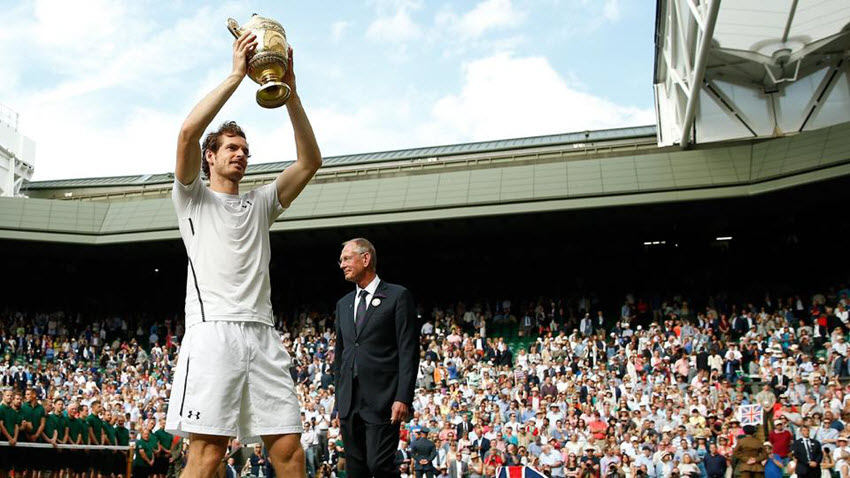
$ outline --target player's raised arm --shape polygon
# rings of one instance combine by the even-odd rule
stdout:
[[[293,127],[296,149],[296,160],[294,164],[286,168],[276,179],[276,184],[279,201],[283,207],[289,207],[290,203],[296,198],[322,165],[322,157],[308,118],[302,106],[300,98],[297,92],[293,64],[292,50],[290,48],[289,64],[283,80],[291,89],[291,95],[286,104],[291,123]]]
[[[200,140],[205,130],[226,102],[235,91],[247,73],[247,62],[248,56],[257,46],[256,36],[248,30],[233,43],[233,69],[230,75],[219,85],[202,99],[193,109],[182,125],[178,138],[175,176],[180,183],[186,185],[192,183],[199,174],[201,162]]]

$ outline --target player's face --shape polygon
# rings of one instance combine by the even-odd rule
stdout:
[[[216,153],[208,156],[207,159],[210,166],[211,174],[222,176],[236,182],[240,181],[244,175],[246,170],[249,153],[248,145],[246,140],[240,136],[236,136],[222,135],[220,139],[221,145]]]
[[[3,403],[7,405],[7,406],[11,406],[13,397],[13,393],[8,390],[3,392]]]
[[[57,414],[62,412],[64,409],[64,402],[60,401],[56,402],[55,401],[54,408]]]
[[[12,406],[13,408],[18,409],[20,408],[22,403],[22,399],[21,395],[14,395]]]

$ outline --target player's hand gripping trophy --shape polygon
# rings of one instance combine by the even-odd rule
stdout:
[[[276,108],[284,105],[291,95],[290,87],[282,81],[289,65],[290,57],[290,48],[286,38],[285,30],[277,21],[254,14],[248,22],[241,26],[232,18],[227,19],[227,28],[237,39],[247,30],[251,31],[257,38],[257,47],[249,54],[247,75],[255,82],[261,85],[256,94],[256,100],[259,105],[266,108]]]

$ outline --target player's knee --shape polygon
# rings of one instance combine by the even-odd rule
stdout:
[[[273,465],[284,465],[295,462],[298,463],[306,463],[305,453],[298,440],[294,440],[289,443],[283,443],[279,446],[275,447],[275,452],[269,457]]]
[[[190,463],[194,464],[205,471],[212,471],[216,469],[222,461],[226,453],[226,446],[221,446],[207,443],[202,446],[191,449],[189,459]]]

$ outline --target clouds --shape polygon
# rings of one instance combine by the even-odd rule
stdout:
[[[566,65],[561,44],[547,51],[545,37],[560,28],[562,9],[586,8],[599,23],[621,21],[629,15],[623,1],[555,0],[482,0],[472,3],[407,0],[368,0],[369,10],[342,2],[319,13],[268,6],[258,13],[281,20],[300,49],[296,55],[299,88],[324,154],[335,155],[653,123],[649,78],[645,97],[619,104],[606,98],[611,87],[586,78],[589,72],[605,67],[572,52]],[[230,72],[231,38],[223,24],[229,15],[244,23],[255,8],[244,0],[199,7],[181,3],[141,3],[128,0],[94,0],[84,10],[59,0],[32,0],[9,8],[10,25],[0,31],[0,100],[21,114],[22,132],[37,141],[36,179],[158,173],[173,169],[176,132],[191,108]],[[247,129],[255,162],[293,160],[293,136],[284,110],[263,110],[254,103],[255,84],[247,79],[213,122],[235,119]],[[651,68],[652,37],[647,36],[647,66]],[[628,62],[612,53],[608,64]]]
[[[562,75],[555,71],[546,59],[541,57],[513,57],[503,54],[468,62],[464,67],[464,84],[459,92],[444,96],[435,103],[432,112],[432,121],[441,127],[471,141],[549,134],[588,129],[599,129],[638,124],[651,124],[654,119],[653,110],[622,106],[570,87]]]
[[[377,2],[378,15],[369,25],[366,31],[366,38],[387,43],[403,43],[421,38],[423,33],[420,25],[413,20],[412,16],[415,11],[420,10],[422,6],[420,2],[407,0]]]
[[[311,118],[325,154],[345,154],[530,136],[637,125],[653,124],[654,109],[618,105],[611,101],[577,89],[543,57],[513,57],[506,53],[471,61],[460,66],[462,82],[457,90],[437,96],[412,89],[404,95],[364,104],[349,110],[332,106],[311,112]]]
[[[459,15],[450,9],[444,10],[437,15],[436,24],[441,27],[446,29],[448,33],[463,39],[470,39],[477,38],[489,31],[502,28],[519,26],[524,20],[527,14],[516,9],[510,0],[485,0],[478,4],[472,9]]]
[[[346,21],[336,21],[331,26],[331,38],[333,43],[338,43],[341,39],[345,33],[350,23]]]

